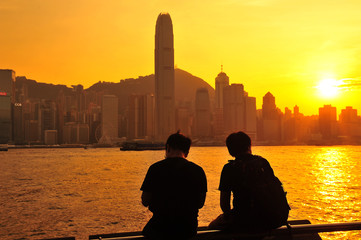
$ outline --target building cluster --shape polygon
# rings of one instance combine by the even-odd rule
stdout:
[[[222,69],[215,79],[215,95],[213,99],[206,88],[200,88],[195,92],[194,102],[175,102],[174,55],[172,22],[169,14],[161,13],[158,17],[156,25],[155,42],[155,91],[148,94],[128,94],[125,112],[119,106],[125,101],[118,96],[107,94],[107,91],[84,90],[82,85],[75,85],[70,88],[60,85],[49,88],[43,87],[40,92],[35,89],[38,85],[23,77],[16,77],[14,70],[0,70],[0,143],[53,145],[60,144],[97,144],[114,145],[126,140],[139,140],[164,142],[169,135],[179,130],[194,139],[196,144],[223,144],[226,136],[231,132],[244,131],[251,137],[255,144],[277,145],[288,144],[361,144],[361,118],[357,114],[357,110],[350,107],[342,110],[338,121],[336,108],[329,105],[319,108],[319,115],[305,116],[299,112],[298,106],[293,107],[293,112],[287,107],[283,113],[276,105],[275,97],[268,91],[263,98],[262,109],[256,109],[256,98],[248,95],[242,84],[230,84],[228,75]]]
[[[15,77],[15,72],[11,70],[0,70],[0,143],[53,145],[60,144],[116,144],[126,140],[143,139],[149,141],[163,141],[157,136],[156,125],[156,103],[154,94],[129,94],[126,112],[120,112],[118,107],[119,101],[118,97],[104,93],[86,90],[80,85],[75,85],[70,88],[63,87],[57,90],[55,96],[46,98],[28,94],[30,85],[20,77]],[[229,84],[229,78],[222,70],[215,79],[215,96],[213,100],[206,88],[199,88],[196,92],[194,103],[175,103],[173,114],[174,128],[167,131],[172,132],[180,130],[194,139],[196,144],[223,144],[225,138],[229,133],[240,130],[248,133],[256,144],[272,145],[295,144],[361,144],[361,117],[357,115],[357,110],[350,107],[341,110],[341,114],[337,117],[336,108],[328,105],[319,108],[319,115],[305,116],[299,112],[299,107],[295,106],[291,112],[287,107],[283,113],[276,105],[275,97],[269,92],[264,95],[261,109],[256,109],[256,98],[248,96],[242,84]],[[158,126],[166,130],[166,126],[159,122]]]

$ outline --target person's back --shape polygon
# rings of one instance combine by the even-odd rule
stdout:
[[[143,205],[148,206],[150,211],[153,212],[153,216],[143,230],[143,234],[150,239],[186,239],[195,235],[198,224],[197,218],[198,216],[198,209],[203,206],[207,189],[206,177],[202,168],[195,164],[185,159],[188,153],[189,147],[178,152],[177,147],[167,145],[167,158],[154,164],[150,167],[144,180],[141,190],[143,191],[142,198]],[[181,139],[184,137],[177,133],[176,138],[180,137]],[[183,155],[178,153],[185,153]]]
[[[235,160],[230,160],[223,168],[219,188],[221,192],[221,200],[220,202],[223,213],[215,220],[210,224],[209,228],[237,230],[243,231],[245,230],[266,229],[275,228],[286,223],[289,209],[287,201],[281,183],[275,175],[270,165],[266,159],[256,155],[252,155],[250,138],[243,132],[230,134],[226,142],[230,154],[235,157]],[[233,193],[233,209],[231,209],[230,204],[231,193]]]

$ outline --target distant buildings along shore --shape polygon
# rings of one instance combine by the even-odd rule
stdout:
[[[161,13],[157,19],[155,35],[155,74],[135,79],[123,80],[117,83],[98,82],[86,90],[80,85],[74,85],[70,88],[66,86],[41,83],[22,77],[16,77],[13,70],[0,70],[0,144],[39,145],[78,144],[94,144],[117,145],[127,140],[140,140],[164,142],[168,135],[178,130],[191,137],[196,145],[215,145],[224,144],[225,137],[230,133],[236,131],[244,131],[250,135],[255,144],[273,145],[296,144],[314,144],[318,145],[341,144],[361,144],[361,117],[357,115],[357,110],[350,107],[341,110],[338,121],[336,108],[328,105],[319,108],[319,115],[305,116],[299,112],[299,106],[294,106],[293,111],[287,108],[282,112],[276,105],[275,97],[269,92],[264,95],[261,109],[256,109],[256,97],[250,97],[243,84],[229,84],[229,78],[221,66],[221,72],[215,77],[215,90],[202,80],[182,70],[174,68],[173,26],[169,14]]]

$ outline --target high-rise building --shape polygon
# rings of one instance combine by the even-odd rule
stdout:
[[[280,110],[276,107],[275,98],[270,92],[267,92],[263,98],[262,111],[262,132],[260,135],[261,140],[272,143],[279,143],[281,140],[282,133],[281,124],[281,114]]]
[[[154,96],[149,94],[147,95],[139,95],[133,94],[129,96],[128,119],[128,139],[152,139],[154,136]]]
[[[224,87],[230,86],[229,85],[229,78],[226,73],[223,72],[223,69],[222,69],[215,79],[215,108],[223,108],[223,97]]]
[[[275,97],[269,92],[267,92],[263,98],[262,111],[263,118],[268,119],[275,119],[277,116],[277,108],[275,102]]]
[[[158,140],[165,141],[170,134],[174,133],[175,129],[175,99],[174,60],[173,31],[172,22],[169,13],[160,13],[156,22],[155,43],[155,89],[156,135]]]
[[[12,70],[0,70],[0,144],[5,144],[12,140],[13,129],[12,124],[12,106],[14,102],[14,90],[15,72]]]
[[[210,105],[210,101],[208,91],[206,88],[199,88],[196,93],[195,108],[195,136],[200,137],[209,137],[211,134],[211,118]]]
[[[224,133],[224,128],[223,107],[223,98],[224,88],[229,86],[229,78],[226,73],[223,72],[223,67],[222,65],[221,71],[217,76],[215,79],[215,106],[213,119],[214,119],[213,125],[214,129],[214,132],[216,136],[222,136]]]
[[[256,102],[256,98],[254,97],[245,96],[245,132],[249,135],[252,140],[256,140],[257,132],[257,115]]]
[[[245,107],[244,90],[244,86],[241,84],[233,84],[224,88],[223,103],[223,110],[224,122],[225,130],[227,134],[238,131],[245,130]]]
[[[47,100],[43,100],[40,105],[39,114],[38,118],[40,126],[39,130],[39,134],[41,138],[41,141],[44,142],[45,140],[45,131],[48,130],[57,130],[57,107],[55,102],[53,101]]]
[[[333,137],[337,137],[337,114],[336,107],[332,107],[331,105],[324,105],[324,107],[320,108],[319,109],[319,126],[320,132],[323,138],[328,140]]]
[[[13,109],[13,131],[14,129],[13,135],[13,139],[15,144],[24,144],[24,123],[23,112],[23,108],[21,103],[15,103]]]
[[[112,95],[103,95],[102,102],[102,115],[101,122],[102,136],[99,140],[100,143],[110,144],[115,143],[118,139],[118,99],[116,96]]]
[[[361,137],[361,119],[357,114],[357,109],[353,109],[352,107],[348,106],[346,108],[341,110],[341,114],[339,115],[340,129],[340,135],[350,137]]]
[[[178,131],[179,129],[181,133],[186,135],[188,136],[192,135],[192,128],[193,116],[192,111],[190,106],[184,105],[182,106],[177,106],[176,111],[176,128]]]

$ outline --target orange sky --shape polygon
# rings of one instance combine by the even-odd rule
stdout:
[[[353,106],[361,116],[361,1],[313,0],[294,1],[284,0],[186,0],[178,1],[156,0],[133,1],[109,0],[98,1],[88,0],[1,0],[0,5],[0,69],[9,68],[16,71],[17,76],[26,76],[39,82],[71,85],[81,83],[87,88],[99,80],[104,81],[116,82],[122,79],[152,74],[154,70],[154,35],[156,18],[160,12],[169,12],[173,22],[175,41],[175,62],[178,67],[204,79],[212,86],[222,63],[231,83],[243,83],[250,96],[256,96],[258,109],[262,104],[262,98],[269,90],[276,98],[276,104],[284,111],[285,107],[293,108],[297,103],[301,112],[309,115],[318,113],[318,108],[327,103],[337,107],[339,113],[346,106]],[[322,79],[335,79],[338,95],[326,97],[320,93],[317,87]]]

